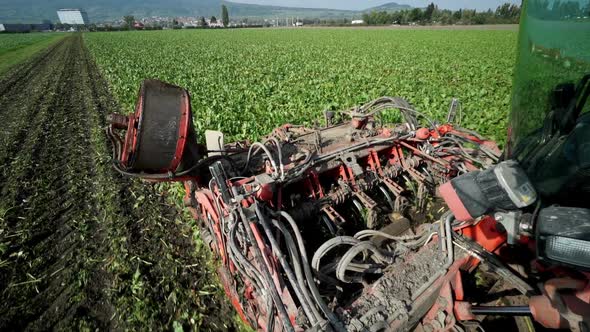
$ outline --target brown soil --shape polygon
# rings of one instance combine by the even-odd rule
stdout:
[[[62,40],[28,61],[15,67],[0,78],[0,215],[0,330],[50,330],[107,329],[160,330],[180,327],[209,330],[235,330],[233,314],[220,291],[202,243],[191,219],[182,214],[154,186],[126,179],[115,173],[110,166],[110,148],[103,130],[107,113],[116,112],[118,107],[83,44],[81,36],[73,35]]]
[[[423,248],[416,253],[412,253],[388,267],[385,274],[379,280],[363,291],[362,295],[351,304],[347,310],[339,312],[349,331],[381,330],[379,326],[386,322],[390,322],[394,320],[405,322],[410,321],[415,322],[417,317],[409,317],[410,312],[414,309],[412,299],[416,292],[434,275],[443,268],[444,258],[435,246]]]

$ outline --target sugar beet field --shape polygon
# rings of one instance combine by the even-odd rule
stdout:
[[[151,185],[123,178],[110,168],[111,152],[104,131],[106,113],[132,111],[140,82],[145,78],[158,78],[188,88],[191,94],[195,123],[199,136],[207,129],[221,129],[232,139],[256,138],[283,123],[314,123],[326,108],[348,108],[382,95],[403,96],[419,110],[442,120],[452,97],[462,100],[462,124],[499,141],[504,140],[517,32],[513,31],[312,29],[274,30],[203,30],[103,33],[66,36],[0,75],[0,294],[0,330],[95,329],[174,330],[241,330],[214,274],[215,268],[192,220],[182,211],[179,186]],[[18,44],[19,35],[0,35],[0,51]]]

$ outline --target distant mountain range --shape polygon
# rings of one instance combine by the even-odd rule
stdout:
[[[396,2],[392,2],[369,8],[363,11],[364,12],[369,11],[397,11],[405,9],[412,9],[413,7],[409,5],[394,3]]]
[[[358,16],[364,12],[375,10],[384,10],[393,11],[413,8],[408,5],[401,5],[394,2],[360,11],[311,8],[300,8],[237,3],[220,0],[96,0],[92,1],[84,0],[1,0],[0,5],[0,23],[35,23],[47,20],[58,22],[56,11],[61,8],[82,8],[87,12],[91,22],[97,22],[114,21],[120,19],[125,15],[132,15],[138,18],[155,16],[172,17],[200,17],[220,16],[222,3],[227,6],[231,17],[236,18],[249,17],[264,18],[287,17],[314,18],[340,18]]]

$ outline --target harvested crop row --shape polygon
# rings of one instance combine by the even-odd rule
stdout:
[[[77,34],[65,40],[6,75],[0,82],[3,92],[0,102],[3,124],[0,136],[0,245],[0,330],[29,328],[34,330],[61,329],[164,329],[176,326],[188,325],[211,329],[225,329],[232,323],[208,314],[230,312],[211,278],[199,241],[184,217],[150,186],[121,178],[111,170],[109,148],[103,131],[105,114],[118,108],[82,43],[82,38]]]

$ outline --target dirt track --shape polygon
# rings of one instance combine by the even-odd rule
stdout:
[[[0,296],[0,330],[95,329],[170,329],[178,324],[210,330],[232,329],[232,315],[221,296],[203,256],[206,251],[201,248],[189,220],[178,214],[152,186],[122,178],[110,168],[110,148],[103,133],[105,114],[117,111],[117,107],[95,65],[83,45],[81,36],[75,35],[62,40],[34,58],[7,72],[0,80]]]

